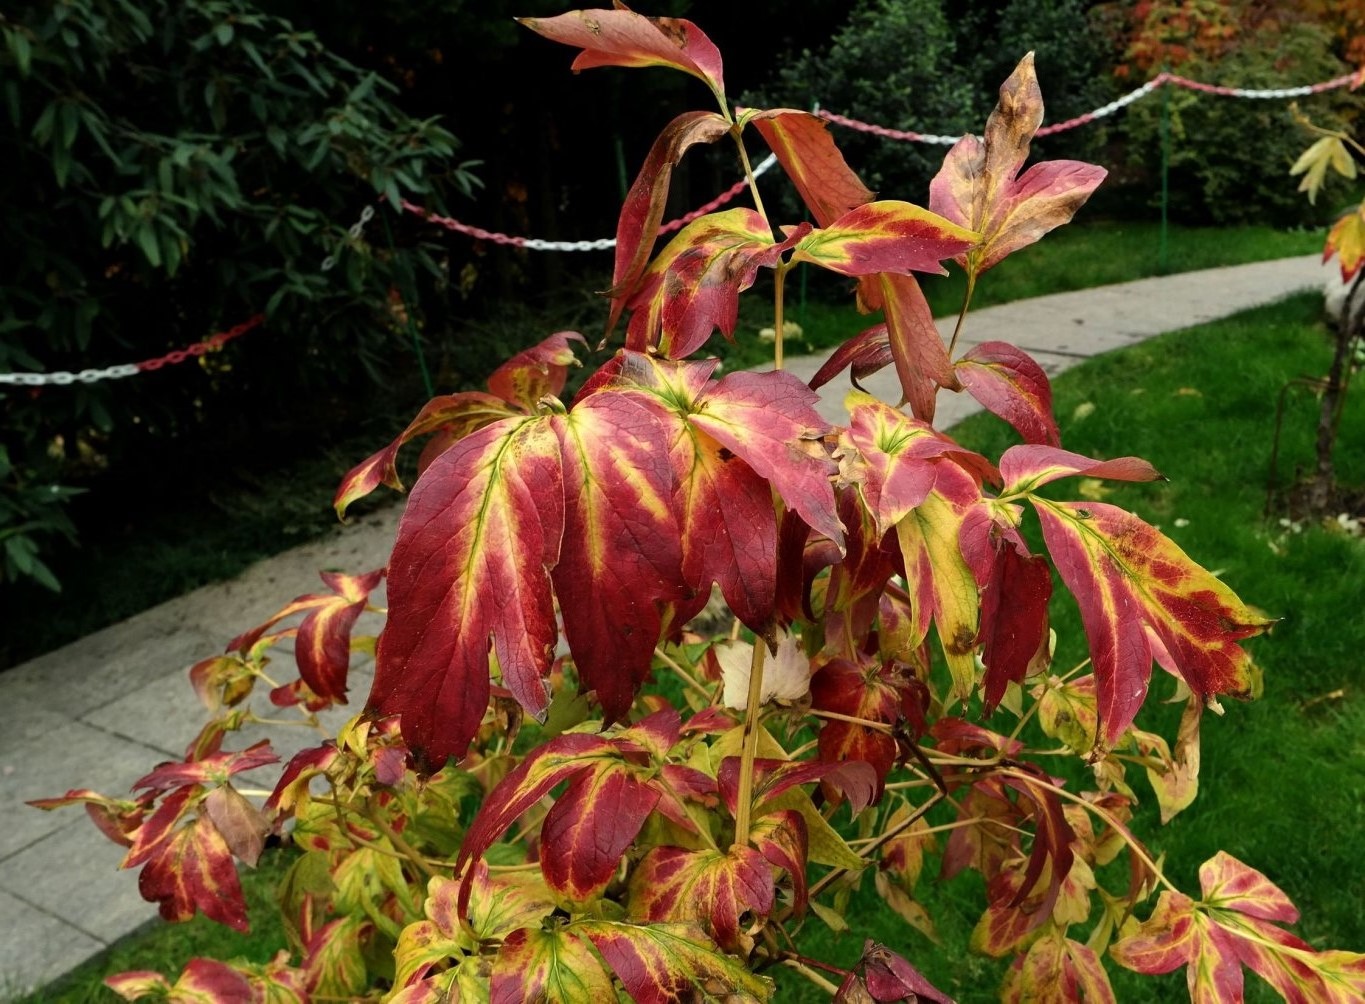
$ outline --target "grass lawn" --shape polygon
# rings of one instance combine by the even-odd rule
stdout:
[[[1356,849],[1365,826],[1365,622],[1359,602],[1365,577],[1365,541],[1313,526],[1294,531],[1260,520],[1277,393],[1286,379],[1325,371],[1328,355],[1315,295],[1305,295],[1097,358],[1061,376],[1055,385],[1056,409],[1067,448],[1099,458],[1133,453],[1148,458],[1171,479],[1163,485],[1114,485],[1109,500],[1160,526],[1201,563],[1215,570],[1247,600],[1283,619],[1269,636],[1249,643],[1265,674],[1265,693],[1255,704],[1226,703],[1225,717],[1204,717],[1201,790],[1195,805],[1163,829],[1141,775],[1130,775],[1144,803],[1134,824],[1180,887],[1197,892],[1197,866],[1222,847],[1279,883],[1304,913],[1298,932],[1317,948],[1365,949],[1365,868]],[[963,1004],[996,1000],[1003,964],[968,953],[967,940],[983,903],[980,880],[970,873],[946,886],[922,879],[921,895],[939,927],[940,946],[912,931],[874,897],[869,880],[848,908],[856,931],[835,939],[812,921],[800,939],[807,953],[846,965],[856,960],[865,936],[889,943]],[[135,967],[175,971],[194,953],[241,954],[264,961],[271,953],[269,883],[279,864],[268,864],[248,883],[258,935],[249,942],[207,923],[151,930],[87,965],[74,979],[28,1000],[72,1002],[113,999],[95,985],[102,975]],[[1346,412],[1338,462],[1344,481],[1365,484],[1365,406],[1356,398]],[[1142,978],[1114,972],[1119,1001],[1156,1002],[1185,999],[1184,977]],[[1298,396],[1288,409],[1282,455],[1289,464],[1311,458],[1314,401]],[[1084,642],[1075,606],[1054,601],[1058,668],[1084,659]],[[960,440],[995,457],[1012,439],[999,421],[981,415],[955,430]],[[1138,718],[1142,727],[1173,736],[1179,708],[1156,704]],[[780,1001],[824,1000],[799,977],[783,974]],[[1248,1000],[1278,999],[1254,977],[1248,977]],[[1163,697],[1170,684],[1158,670],[1152,695]],[[1058,483],[1059,498],[1075,491],[1075,481]],[[1000,711],[994,725],[1008,732],[1010,716]]]

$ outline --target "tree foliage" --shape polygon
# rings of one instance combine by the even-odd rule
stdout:
[[[0,522],[8,559],[0,578],[28,573],[53,586],[36,552],[44,536],[64,529],[53,485],[207,426],[240,424],[275,398],[297,400],[298,385],[358,386],[390,364],[405,331],[391,320],[389,290],[434,263],[418,247],[393,247],[378,223],[361,238],[346,233],[364,205],[414,196],[440,207],[444,193],[471,190],[473,175],[453,161],[457,140],[433,118],[414,119],[398,107],[394,85],[335,54],[313,32],[247,0],[75,0],[69,3],[11,3],[0,17],[1,149],[7,166],[0,190],[8,209],[0,223],[0,371],[78,370],[160,356],[265,311],[267,331],[248,358],[206,358],[192,377],[31,391],[5,388],[0,406],[7,435]],[[339,262],[329,273],[318,266],[330,254]]]

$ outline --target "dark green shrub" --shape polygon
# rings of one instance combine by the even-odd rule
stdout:
[[[266,311],[266,333],[252,335],[252,349],[177,368],[176,378],[142,376],[114,384],[0,391],[0,420],[6,431],[7,462],[0,471],[0,534],[6,545],[0,581],[29,573],[44,578],[37,556],[44,539],[67,531],[50,484],[77,480],[133,454],[145,455],[211,427],[220,439],[270,422],[271,412],[298,408],[310,388],[327,388],[328,397],[312,406],[331,410],[412,359],[404,311],[389,309],[391,290],[406,297],[422,269],[441,281],[435,260],[376,219],[363,240],[347,240],[347,229],[364,205],[412,197],[440,208],[444,191],[470,191],[472,175],[451,160],[458,143],[435,119],[414,120],[394,103],[395,87],[333,53],[312,33],[245,0],[74,0],[9,4],[0,20],[0,151],[6,166],[0,189],[0,371],[77,370],[157,356]],[[344,249],[334,270],[323,273],[319,263]]]

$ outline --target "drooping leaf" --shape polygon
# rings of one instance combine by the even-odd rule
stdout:
[[[1162,823],[1167,823],[1177,814],[1192,804],[1197,795],[1200,763],[1199,725],[1204,705],[1192,695],[1182,715],[1173,753],[1160,736],[1134,730],[1140,754],[1154,756],[1161,762],[1161,769],[1148,765],[1145,772],[1156,795]]]
[[[490,981],[490,1004],[515,1004],[537,1000],[561,1002],[565,1004],[601,1004],[616,996],[612,979],[588,943],[569,931],[522,928],[505,937],[493,962]]]
[[[859,1004],[866,1001],[879,1002],[923,1002],[927,1004],[954,1004],[953,999],[936,988],[906,960],[885,946],[868,940],[865,944],[862,957],[833,997],[835,1004]]]
[[[840,344],[828,357],[807,385],[814,389],[820,388],[846,369],[850,369],[851,381],[855,387],[860,387],[859,381],[893,363],[894,359],[890,344],[890,337],[886,324],[879,324]]]
[[[1039,938],[1009,971],[1002,993],[1002,1004],[1115,1004],[1115,997],[1106,972],[1096,953],[1090,948],[1067,937],[1060,931]]]
[[[547,569],[557,562],[564,521],[560,442],[548,418],[507,419],[466,437],[438,458],[415,487],[401,523],[389,567],[389,618],[378,644],[369,708],[381,715],[400,715],[404,738],[419,761],[435,770],[451,756],[462,757],[488,706],[491,647],[508,690],[532,713],[542,713],[548,702],[544,682],[558,635]]]
[[[488,378],[487,386],[490,393],[527,413],[533,412],[543,397],[560,395],[565,385],[569,367],[576,364],[574,342],[586,348],[586,340],[577,331],[562,331],[551,335],[536,345],[517,353],[497,368]]]
[[[1043,107],[1031,53],[1027,54],[1000,89],[998,105],[988,118],[984,138],[965,135],[950,151],[930,187],[930,208],[948,219],[981,234],[981,244],[957,259],[975,276],[1069,220],[1108,173],[1101,167],[1080,162],[1061,160],[1038,163],[1019,175],[1028,156],[1031,139],[1042,121]]]
[[[877,279],[877,288],[885,315],[890,347],[904,401],[909,403],[916,418],[926,422],[933,422],[938,387],[956,389],[958,385],[950,357],[933,321],[932,312],[916,280],[908,275],[882,274]]]
[[[938,464],[935,486],[925,500],[896,525],[912,608],[912,619],[918,635],[922,639],[931,615],[953,680],[951,699],[964,699],[972,693],[976,680],[974,653],[977,643],[979,620],[978,588],[973,573],[963,557],[960,542],[963,521],[972,503],[981,497],[978,484],[956,464]]]
[[[223,838],[231,853],[250,867],[254,867],[264,847],[264,839],[270,827],[270,822],[260,810],[229,784],[223,784],[210,791],[203,802],[204,813]]]
[[[506,401],[492,395],[471,391],[436,397],[427,403],[404,431],[392,442],[351,469],[339,484],[333,503],[339,517],[344,518],[347,507],[383,484],[400,491],[404,488],[396,468],[396,458],[402,446],[418,436],[445,430],[450,441],[455,441],[491,423],[514,416],[517,412]]]
[[[1052,589],[1051,569],[1042,557],[1030,554],[1020,541],[1011,540],[1002,535],[995,540],[995,557],[990,576],[981,592],[980,628],[978,637],[985,671],[983,679],[983,714],[989,715],[1000,702],[1009,683],[1021,683],[1031,671],[1041,670],[1046,664],[1049,635],[1048,606]]]
[[[244,933],[249,929],[246,906],[231,853],[222,835],[207,817],[199,817],[181,827],[167,840],[158,844],[139,875],[139,890],[144,899],[158,904],[161,916],[171,922],[187,920],[198,911],[211,919]]]
[[[822,228],[812,231],[796,243],[791,258],[792,263],[807,261],[843,275],[855,277],[887,272],[905,274],[914,271],[947,274],[940,262],[957,255],[976,244],[979,235],[918,206],[903,201],[887,200],[859,205]]]
[[[647,922],[684,922],[700,924],[727,952],[740,950],[741,918],[750,913],[755,920],[766,918],[772,910],[775,892],[771,868],[761,853],[753,848],[736,844],[726,852],[715,850],[693,851],[677,847],[656,847],[649,851],[631,873],[628,907],[631,918]]]
[[[1338,257],[1343,282],[1350,282],[1365,263],[1365,201],[1359,207],[1338,219],[1328,233],[1323,255],[1324,263],[1335,253]]]
[[[488,847],[524,813],[558,784],[592,768],[598,763],[615,759],[618,751],[608,739],[582,733],[565,733],[538,747],[500,781],[489,793],[462,841],[456,865],[456,875],[464,874],[467,867],[477,868],[479,860]],[[467,897],[472,887],[467,882],[461,893]],[[457,910],[463,914],[466,903],[462,899]]]
[[[555,426],[562,452],[565,536],[552,577],[563,616],[565,634],[584,688],[594,690],[609,723],[623,716],[650,667],[661,629],[660,602],[683,598],[681,545],[672,499],[672,471],[668,454],[662,448],[664,429],[653,411],[630,394],[602,393],[581,400]]]
[[[550,850],[541,857],[542,871],[551,890],[571,903],[584,904],[600,894],[606,887],[647,818],[660,800],[660,790],[636,777],[624,763],[604,761],[576,775],[548,813],[541,831],[542,846]]]
[[[907,705],[918,698],[901,666],[872,662],[856,663],[848,659],[832,659],[812,677],[811,697],[813,709],[879,724],[880,728],[837,719],[823,721],[818,738],[819,759],[828,763],[859,761],[869,764],[876,772],[875,798],[880,799],[887,774],[896,761],[899,751],[892,730],[907,718]]]
[[[707,36],[690,20],[668,17],[651,18],[637,14],[621,5],[616,9],[579,10],[548,18],[518,18],[520,23],[548,39],[582,49],[571,66],[574,71],[603,66],[641,67],[668,66],[701,79],[720,99],[724,96],[723,65],[720,52]]]
[[[872,201],[873,195],[847,164],[829,132],[827,123],[809,112],[787,109],[758,111],[746,117],[758,130],[797,189],[816,222],[817,226],[826,227],[859,205]]]
[[[770,1000],[773,990],[769,981],[752,973],[737,960],[717,949],[699,926],[686,923],[654,923],[646,925],[600,920],[577,920],[567,930],[592,941],[636,1004],[685,1004],[708,996],[742,1004]]]
[[[804,819],[799,812],[789,809],[761,816],[753,821],[749,837],[754,846],[770,864],[787,872],[792,886],[792,905],[794,917],[799,920],[805,915],[808,903],[808,894],[806,868],[808,849],[808,830]]]
[[[1345,143],[1342,135],[1333,134],[1320,137],[1301,154],[1289,170],[1291,177],[1303,174],[1298,190],[1306,193],[1311,204],[1315,204],[1317,196],[1326,178],[1329,167],[1348,180],[1355,179],[1357,172],[1355,161]]]
[[[760,267],[774,267],[782,254],[799,240],[808,227],[795,230],[782,241],[775,243],[769,226],[758,213],[743,207],[704,216],[686,225],[649,266],[626,306],[634,312],[628,328],[627,347],[641,352],[657,347],[665,357],[679,359],[692,354],[705,343],[717,327],[727,339],[732,339],[738,318],[738,295],[752,285]]]
[[[1005,342],[991,341],[974,346],[954,364],[955,373],[962,386],[986,409],[1009,423],[1028,442],[1057,447],[1061,441],[1052,409],[1052,392],[1046,373],[1034,360],[1021,350]]]
[[[613,328],[635,290],[651,254],[663,217],[672,171],[690,147],[699,143],[712,143],[727,134],[730,127],[723,117],[715,113],[695,111],[681,114],[667,125],[654,144],[624,201],[617,228],[611,305],[607,326],[608,332]]]
[[[1189,559],[1169,538],[1128,512],[1104,503],[1059,503],[1032,497],[1053,562],[1079,603],[1096,675],[1102,746],[1112,746],[1132,722],[1145,697],[1153,658],[1145,627],[1161,642],[1175,669],[1201,701],[1218,695],[1249,696],[1252,689],[1251,660],[1238,641],[1264,631],[1274,621],[1246,607],[1224,583]]]

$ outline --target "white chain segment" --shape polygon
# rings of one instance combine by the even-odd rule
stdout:
[[[120,379],[135,375],[140,372],[135,364],[119,364],[97,369],[85,369],[78,372],[58,371],[47,373],[0,373],[0,385],[28,387],[38,387],[48,385],[66,386],[76,383],[91,384],[109,379]]]

